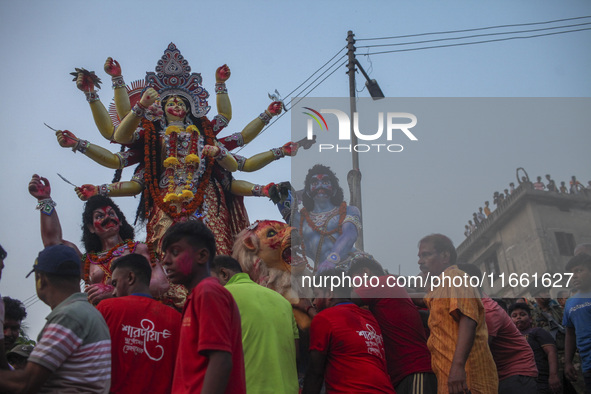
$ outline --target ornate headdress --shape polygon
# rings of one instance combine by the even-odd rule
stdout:
[[[203,117],[208,113],[211,107],[208,104],[207,100],[209,93],[201,86],[202,80],[200,73],[191,73],[191,68],[174,44],[170,43],[164,54],[158,62],[154,72],[147,72],[145,80],[147,86],[151,86],[160,94],[161,100],[173,95],[181,96],[189,101],[192,114],[197,117]]]

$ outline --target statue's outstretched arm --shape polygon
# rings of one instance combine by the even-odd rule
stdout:
[[[256,118],[251,121],[240,133],[236,133],[226,137],[219,138],[219,140],[228,150],[232,150],[237,147],[242,146],[252,141],[270,121],[272,117],[281,113],[282,103],[278,101],[270,104],[268,108]]]
[[[75,152],[79,151],[102,166],[113,169],[119,169],[137,163],[139,159],[128,160],[130,155],[127,153],[113,153],[104,148],[93,144],[85,140],[78,139],[74,134],[67,130],[62,131],[58,130],[56,134],[58,142],[63,148],[71,148]]]
[[[265,185],[254,184],[248,181],[232,179],[230,186],[230,192],[235,195],[240,196],[245,196],[268,197],[275,203],[284,201],[288,198],[290,187],[289,182],[282,182],[278,184],[272,183]]]
[[[133,180],[129,181],[125,181],[108,184],[98,185],[85,184],[75,189],[77,195],[82,201],[86,201],[91,197],[98,194],[110,197],[115,197],[134,196],[139,194],[143,191],[144,185],[138,180]]]
[[[123,144],[131,144],[134,140],[134,133],[139,125],[141,120],[145,113],[146,109],[154,103],[158,97],[156,90],[152,88],[148,88],[144,93],[139,101],[123,119],[118,127],[115,131],[113,137],[114,141]]]
[[[286,156],[295,156],[299,147],[297,143],[289,142],[280,147],[272,149],[268,151],[257,154],[249,158],[245,158],[241,156],[234,155],[238,163],[238,171],[251,172],[256,171],[264,167],[273,161],[278,160]]]

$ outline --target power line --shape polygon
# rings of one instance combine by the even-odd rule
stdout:
[[[446,34],[455,33],[461,33],[474,31],[478,31],[501,28],[513,27],[528,26],[546,24],[569,21],[582,19],[591,18],[591,16],[583,16],[581,17],[577,17],[561,19],[554,20],[541,22],[536,22],[516,24],[501,25],[478,28],[467,29],[424,33],[405,35],[386,37],[369,38],[361,39],[356,39],[356,41],[364,41],[377,40],[394,39],[414,37],[430,35]]]
[[[329,77],[339,70],[339,68],[345,65],[348,61],[348,60],[341,63],[329,74],[317,84],[308,92],[303,96],[294,104],[293,103],[292,107],[298,103],[303,99],[306,97],[313,91]]]
[[[517,31],[503,32],[480,34],[471,35],[459,37],[453,37],[437,39],[398,43],[388,44],[372,45],[360,46],[357,48],[371,48],[382,47],[397,46],[418,44],[422,44],[432,42],[437,42],[454,40],[458,40],[470,38],[475,38],[480,37],[501,35],[514,34],[533,32],[540,31],[544,31],[560,29],[564,28],[591,25],[591,21],[586,23],[583,23],[570,25],[558,26],[546,28],[533,29]]]
[[[302,97],[293,105],[291,98],[287,104],[290,105],[290,109],[296,104],[311,93],[313,91],[322,83],[348,61],[340,63],[338,62],[342,59],[347,56],[344,54],[335,61],[324,71],[297,94],[298,97]],[[341,48],[340,51],[321,67],[317,70],[294,90],[287,95],[290,96],[298,89],[308,81],[319,71],[334,59],[342,50]],[[259,136],[261,135],[276,122],[285,115],[286,115],[288,111],[286,107],[286,111],[275,117],[273,119],[258,135]],[[338,64],[338,66],[311,89],[306,93],[302,96],[300,96],[333,67]],[[235,154],[239,152],[247,145],[244,145],[236,150]]]
[[[387,51],[373,52],[367,54],[372,55],[392,53],[403,52],[415,51],[429,49],[471,45],[494,42],[498,42],[519,39],[526,39],[562,34],[582,31],[591,30],[591,28],[581,28],[567,31],[547,33],[528,36],[512,37],[479,41],[464,43],[460,43],[444,45],[436,46],[431,46],[415,48],[402,49]]]
[[[347,47],[343,47],[330,59],[318,69],[313,73],[304,81],[297,87],[290,92],[284,97],[289,97],[310,79],[319,71],[323,68],[342,52],[342,50],[346,48]]]

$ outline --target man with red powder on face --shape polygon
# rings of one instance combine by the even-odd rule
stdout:
[[[165,254],[163,262],[168,279],[174,284],[184,285],[190,292],[184,307],[172,389],[172,393],[201,393],[214,394],[231,393],[242,394],[246,393],[246,387],[240,315],[232,294],[222,286],[217,279],[210,276],[210,267],[216,252],[214,235],[202,221],[188,221],[176,224],[169,228],[163,238],[162,247]]]
[[[112,297],[113,289],[110,283],[112,274],[110,268],[111,262],[118,257],[132,253],[140,254],[150,259],[148,249],[145,244],[133,241],[134,235],[134,230],[118,207],[110,198],[98,194],[87,201],[83,214],[83,235],[82,240],[86,250],[86,254],[83,259],[83,278],[87,286],[85,290],[88,294],[89,301],[95,305],[103,299]],[[62,239],[62,231],[57,212],[55,208],[56,204],[51,198],[51,188],[48,180],[34,174],[29,184],[29,193],[38,200],[37,208],[41,214],[41,234],[43,243],[45,247],[58,244],[66,244],[79,252],[75,244]],[[161,266],[158,262],[153,262],[150,290],[154,298],[159,298],[168,290],[169,286]]]

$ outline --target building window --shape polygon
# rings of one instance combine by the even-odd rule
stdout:
[[[575,245],[574,237],[572,233],[559,232],[555,232],[556,241],[558,246],[559,254],[563,256],[573,256]]]
[[[492,273],[495,280],[500,273],[500,271],[496,251],[488,256],[484,259],[484,267],[486,271],[487,276],[488,275]]]

